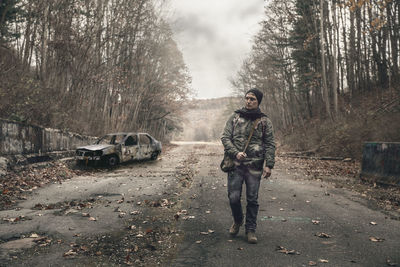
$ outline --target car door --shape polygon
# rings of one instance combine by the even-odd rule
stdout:
[[[138,138],[137,134],[131,134],[126,137],[125,140],[122,145],[122,161],[125,162],[131,160],[140,159],[140,151],[138,143]]]
[[[141,159],[147,159],[151,157],[152,150],[151,145],[151,139],[145,134],[139,134],[139,148],[140,152],[139,153],[141,157]]]

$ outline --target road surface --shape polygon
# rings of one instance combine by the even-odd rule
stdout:
[[[219,171],[219,164],[222,157],[222,145],[211,143],[179,143],[156,161],[139,162],[122,165],[115,169],[94,171],[84,176],[78,176],[59,184],[52,184],[36,190],[12,210],[0,211],[0,266],[118,266],[122,265],[145,266],[393,266],[400,263],[400,221],[395,217],[389,216],[376,208],[359,194],[318,180],[308,180],[282,160],[279,160],[270,179],[262,181],[259,196],[260,207],[257,230],[258,244],[254,245],[246,242],[243,227],[236,238],[231,238],[227,233],[232,222],[227,195],[226,174]]]

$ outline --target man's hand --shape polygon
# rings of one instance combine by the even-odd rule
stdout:
[[[240,161],[241,160],[245,159],[247,157],[246,153],[242,152],[240,152],[236,155],[236,159]]]
[[[271,170],[270,168],[266,166],[267,167],[264,167],[263,171],[262,178],[267,178],[271,176]]]

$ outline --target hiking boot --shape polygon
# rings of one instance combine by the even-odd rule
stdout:
[[[247,232],[247,239],[248,243],[252,244],[256,244],[258,240],[257,239],[256,234],[255,236],[255,232],[251,231]]]
[[[238,234],[240,227],[243,224],[241,223],[235,223],[237,222],[233,223],[229,230],[230,235],[234,237],[235,236]]]

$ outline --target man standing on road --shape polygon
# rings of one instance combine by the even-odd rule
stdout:
[[[237,236],[240,227],[243,223],[243,215],[241,203],[241,197],[243,181],[246,185],[246,197],[247,203],[245,228],[248,242],[253,244],[257,243],[257,238],[255,234],[258,209],[258,194],[260,183],[262,177],[268,178],[271,174],[271,170],[274,166],[275,150],[275,146],[272,123],[266,115],[262,113],[259,107],[263,97],[262,92],[255,88],[246,92],[245,97],[245,107],[234,112],[227,122],[221,138],[226,153],[234,160],[235,168],[228,173],[228,194],[234,222],[229,231],[232,236]],[[252,132],[252,137],[248,142],[248,139]],[[249,145],[245,149],[247,141]]]

